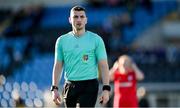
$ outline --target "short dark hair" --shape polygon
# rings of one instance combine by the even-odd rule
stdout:
[[[70,10],[73,11],[86,11],[84,7],[80,6],[75,6]]]

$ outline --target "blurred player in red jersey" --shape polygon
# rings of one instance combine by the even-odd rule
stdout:
[[[114,81],[114,104],[113,106],[117,108],[118,107],[138,107],[138,100],[136,94],[136,86],[137,80],[141,80],[144,79],[144,75],[141,71],[132,60],[129,56],[125,55],[123,55],[118,58],[118,59],[114,64],[112,68],[110,70],[110,77],[111,81]]]

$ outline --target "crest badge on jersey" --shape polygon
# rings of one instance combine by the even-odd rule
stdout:
[[[82,59],[84,63],[87,63],[89,58],[87,54],[86,54],[84,55],[83,55]]]

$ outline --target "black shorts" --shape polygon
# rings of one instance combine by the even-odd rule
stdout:
[[[75,81],[68,81],[64,84],[63,93],[62,93],[64,100],[65,107],[76,107],[77,103],[79,103],[80,107],[95,107],[96,102],[98,93],[98,90],[99,84],[97,79],[93,79],[91,80]]]

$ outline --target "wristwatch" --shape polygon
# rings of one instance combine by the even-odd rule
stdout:
[[[53,85],[53,87],[52,85],[50,90],[53,91],[54,91],[54,89],[58,90],[58,87]]]
[[[105,91],[103,90],[111,91],[111,86],[109,85],[103,85],[103,86],[102,90]]]

